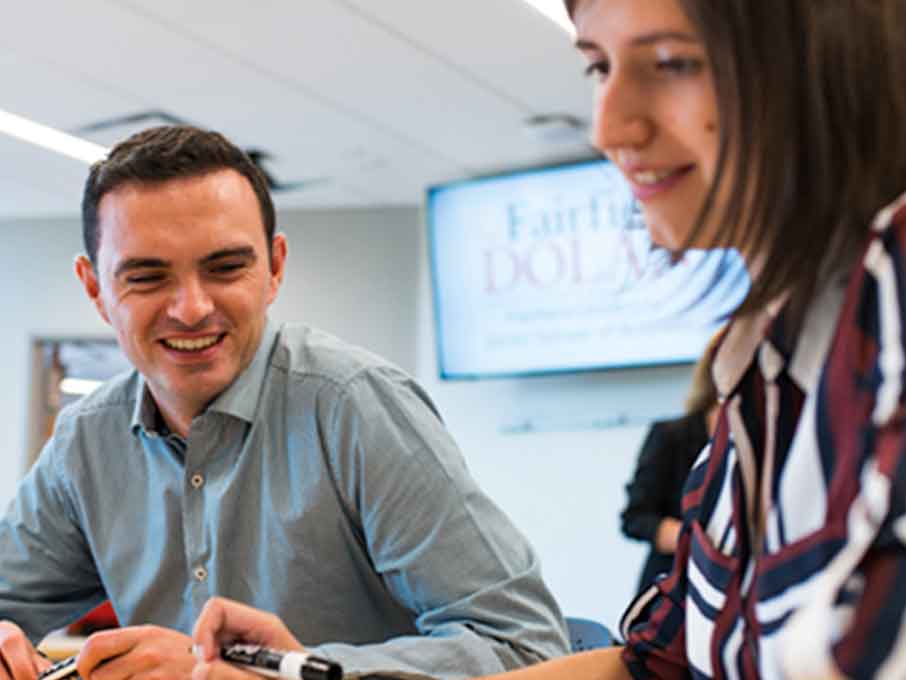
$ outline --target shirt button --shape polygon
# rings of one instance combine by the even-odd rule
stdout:
[[[193,573],[196,580],[202,582],[206,580],[208,574],[206,569],[202,565],[195,568]]]
[[[201,487],[204,483],[204,478],[201,474],[197,473],[191,477],[190,482],[193,488],[197,489]]]

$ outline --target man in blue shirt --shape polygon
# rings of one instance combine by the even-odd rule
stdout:
[[[163,127],[141,132],[114,148],[109,158],[92,167],[83,198],[84,255],[75,264],[84,289],[136,368],[61,413],[52,437],[0,524],[0,679],[30,680],[46,664],[31,647],[37,639],[109,597],[124,628],[91,636],[79,669],[85,678],[101,664],[105,680],[143,676],[188,678],[194,665],[188,633],[207,600],[215,595],[238,600],[277,614],[304,645],[343,663],[348,671],[408,671],[449,678],[488,674],[567,652],[563,619],[541,579],[537,556],[509,521],[476,486],[427,395],[403,372],[368,353],[310,328],[270,323],[265,312],[281,287],[287,250],[263,176],[244,154],[218,134],[187,127]]]

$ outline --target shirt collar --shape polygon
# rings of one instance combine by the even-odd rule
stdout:
[[[712,376],[721,401],[725,400],[735,389],[750,365],[755,354],[765,337],[774,318],[768,310],[763,310],[753,314],[733,320],[715,356],[712,371]]]
[[[268,319],[264,328],[260,342],[253,359],[249,365],[225,391],[220,394],[208,408],[209,411],[218,412],[233,416],[251,423],[254,419],[268,366],[271,353],[277,334],[277,326]]]
[[[798,338],[792,335],[784,310],[785,297],[776,300],[763,311],[733,321],[715,357],[712,373],[721,400],[726,399],[735,389],[757,355],[761,371],[767,379],[773,379],[785,368],[798,387],[807,394],[816,387],[842,307],[845,289],[845,278],[838,276],[832,278],[819,292],[809,306]]]
[[[139,373],[136,388],[135,408],[134,408],[130,427],[133,433],[137,432],[139,429],[149,432],[156,432],[156,424],[157,408],[152,398],[148,389],[143,375]]]
[[[271,351],[277,336],[278,327],[268,318],[258,348],[249,366],[208,406],[207,411],[223,413],[249,422],[253,421],[267,370]],[[143,375],[139,375],[136,396],[136,402],[130,426],[133,432],[140,428],[149,432],[157,431],[157,418],[158,410]]]
[[[843,306],[846,288],[845,277],[836,275],[821,290],[807,312],[802,330],[799,335],[791,362],[789,372],[793,378],[806,393],[811,393],[817,386]]]

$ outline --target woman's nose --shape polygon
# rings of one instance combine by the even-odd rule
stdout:
[[[637,149],[645,146],[654,135],[654,123],[650,108],[646,103],[641,87],[633,81],[631,76],[615,71],[596,86],[594,118],[592,142],[598,150],[612,157],[615,151],[621,149]]]

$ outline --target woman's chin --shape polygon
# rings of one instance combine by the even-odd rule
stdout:
[[[676,229],[655,218],[647,218],[647,225],[649,236],[654,246],[666,249],[671,252],[675,252],[681,249],[685,244],[685,240]]]
[[[689,242],[696,221],[692,218],[667,220],[659,216],[646,214],[646,223],[649,235],[653,245],[674,253],[689,249],[701,249],[705,250],[715,248],[716,236],[713,229],[707,227],[699,231],[695,239]]]

